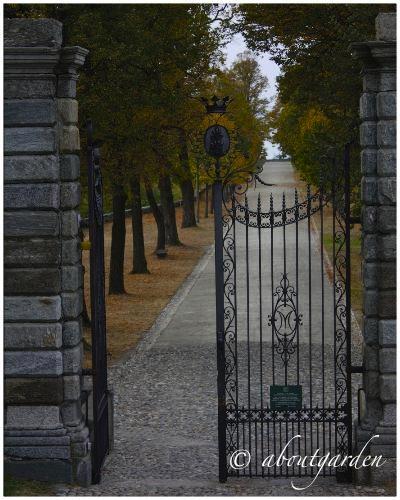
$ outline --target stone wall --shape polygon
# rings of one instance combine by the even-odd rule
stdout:
[[[374,434],[378,434],[380,438],[374,440],[370,450],[372,454],[385,456],[388,462],[383,469],[369,469],[369,481],[379,482],[395,477],[396,435],[396,41],[396,13],[379,14],[376,20],[376,41],[352,44],[352,54],[363,62],[363,92],[360,102],[360,115],[362,122],[360,129],[362,181],[362,258],[362,275],[364,290],[363,326],[364,342],[364,370],[363,383],[366,394],[366,413],[360,425],[356,430],[358,448]]]
[[[82,332],[80,317],[82,308],[82,274],[80,244],[78,237],[78,206],[80,202],[78,106],[75,99],[77,70],[84,62],[88,50],[78,47],[62,47],[62,24],[52,19],[6,19],[4,34],[4,120],[5,127],[4,212],[5,372],[5,440],[6,470],[20,476],[44,480],[89,483],[91,478],[89,434],[81,410]]]

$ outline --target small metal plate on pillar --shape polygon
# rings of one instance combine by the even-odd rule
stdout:
[[[297,410],[301,409],[302,405],[302,385],[270,385],[270,406],[272,410],[282,411],[287,410]]]

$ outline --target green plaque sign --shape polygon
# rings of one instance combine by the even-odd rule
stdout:
[[[270,385],[270,405],[272,410],[296,410],[301,409],[302,403],[302,385]]]

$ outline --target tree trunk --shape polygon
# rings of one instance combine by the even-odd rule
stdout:
[[[121,294],[125,293],[124,282],[124,266],[125,244],[126,231],[125,218],[125,209],[127,197],[123,185],[113,185],[113,201],[112,199],[113,212],[112,237],[111,246],[110,269],[109,274],[109,294]]]
[[[197,225],[196,221],[194,197],[194,191],[192,181],[189,179],[185,179],[180,182],[180,187],[182,195],[183,207],[183,214],[181,227],[183,228],[196,226]]]
[[[160,198],[162,210],[164,217],[167,244],[174,246],[181,245],[178,234],[176,222],[176,218],[175,209],[172,190],[171,180],[169,176],[165,174],[161,174],[159,178],[159,182]]]
[[[196,171],[196,206],[197,204],[196,211],[196,222],[199,223],[200,221],[200,193],[199,174],[199,167],[197,164]]]
[[[208,218],[209,210],[209,186],[210,185],[206,184],[205,191],[205,218]]]
[[[133,267],[131,273],[134,274],[143,274],[148,273],[147,263],[145,254],[143,227],[141,197],[140,180],[139,176],[136,175],[132,177],[130,184],[132,196],[132,218],[133,252]]]
[[[159,250],[165,250],[165,244],[166,236],[164,218],[163,214],[157,203],[150,183],[146,181],[145,184],[146,194],[155,220],[157,225],[158,234],[157,239],[157,246],[155,252]]]
[[[196,226],[195,205],[195,199],[189,160],[187,141],[185,132],[181,129],[179,132],[179,137],[180,151],[179,156],[183,174],[180,182],[183,204],[183,214],[181,227],[183,228]]]

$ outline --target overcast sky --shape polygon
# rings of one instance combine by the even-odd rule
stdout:
[[[276,79],[280,72],[279,66],[269,59],[268,54],[264,54],[258,56],[254,54],[260,65],[262,73],[269,79],[269,87],[265,93],[265,94],[272,102],[276,94]],[[225,51],[226,55],[226,64],[230,65],[239,53],[244,52],[247,48],[244,40],[241,34],[237,34],[227,46]],[[279,152],[279,148],[267,141],[265,144],[268,154],[268,158],[272,158]]]

